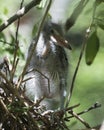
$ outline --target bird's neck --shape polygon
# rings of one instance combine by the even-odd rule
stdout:
[[[54,43],[55,42],[50,41],[52,40],[46,39],[45,40],[43,33],[40,34],[40,35],[36,49],[36,55],[40,57],[44,57],[47,56],[51,51],[53,54],[56,53],[56,47]]]

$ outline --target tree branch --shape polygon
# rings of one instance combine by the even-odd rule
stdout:
[[[68,97],[66,102],[66,106],[67,108],[70,102],[70,98],[71,99],[74,87],[74,85],[78,71],[81,63],[84,52],[86,47],[88,38],[90,34],[91,30],[93,26],[95,14],[96,8],[95,4],[92,6],[94,6],[93,10],[92,19],[90,24],[87,30],[86,31],[84,39],[82,43],[82,47],[80,53],[78,61],[74,72],[71,84],[70,91],[68,95]]]
[[[13,79],[16,69],[17,63],[18,65],[19,58],[17,58],[18,48],[19,50],[19,44],[18,35],[20,23],[20,18],[18,18],[17,26],[15,36],[15,48],[13,60],[11,74],[11,81],[13,81]],[[22,9],[24,1],[25,0],[22,0],[20,5],[20,9]]]
[[[26,70],[28,66],[35,50],[34,51],[38,42],[39,37],[46,18],[52,2],[52,0],[50,0],[45,11],[44,16],[43,15],[42,22],[40,23],[40,26],[38,32],[37,33],[36,41],[35,40],[33,40],[32,44],[33,43],[33,46],[31,50],[31,52],[30,55],[28,56],[25,66],[24,66],[23,70],[19,78],[19,81],[18,82],[17,88],[19,88],[20,85],[21,85],[21,83],[22,83],[24,76],[26,72]],[[35,39],[35,38],[34,39]]]
[[[28,12],[35,6],[39,4],[41,1],[42,0],[32,0],[30,3],[23,7],[19,10],[18,10],[16,14],[15,14],[3,23],[0,27],[0,32],[1,32],[5,29],[11,24],[18,19],[23,16]]]

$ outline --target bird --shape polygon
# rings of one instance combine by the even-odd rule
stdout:
[[[26,94],[29,98],[35,102],[36,102],[43,97],[45,98],[39,104],[45,106],[46,110],[53,110],[60,109],[64,109],[65,101],[65,99],[67,95],[67,85],[68,71],[69,67],[68,58],[65,49],[66,48],[70,50],[71,50],[71,47],[67,40],[64,38],[62,26],[60,24],[52,22],[50,20],[45,22],[39,37],[36,47],[34,51],[31,59],[27,69],[28,74],[28,77],[31,77],[29,81],[28,79],[26,82]],[[29,56],[34,42],[32,42],[28,50],[28,54],[27,58]],[[32,70],[34,71],[29,71]]]

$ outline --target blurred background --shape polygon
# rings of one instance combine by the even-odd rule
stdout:
[[[77,112],[83,111],[91,106],[96,102],[102,103],[100,104],[103,105],[99,108],[82,115],[81,117],[92,126],[96,126],[102,123],[104,119],[104,39],[104,31],[100,28],[97,29],[97,34],[100,40],[100,48],[98,53],[92,65],[88,66],[85,61],[85,57],[84,54],[78,71],[78,72],[75,83],[73,94],[71,99],[70,106],[75,104],[80,103],[80,106],[74,110]],[[67,38],[71,44],[73,48],[71,52],[66,52],[68,53],[70,68],[69,74],[69,78],[68,82],[71,82],[74,73],[78,60],[81,48],[81,47],[86,30],[89,26],[92,19],[92,10],[95,0],[90,0],[87,4],[84,9],[80,14],[73,27],[65,34]],[[19,67],[17,74],[18,75],[23,67],[24,63],[25,63],[25,59],[27,52],[28,47],[30,44],[33,37],[33,32],[36,28],[36,26],[41,19],[44,13],[44,8],[41,7],[45,5],[42,5],[39,7],[33,9],[22,18],[21,17],[21,22],[19,30],[19,34],[20,54],[20,63],[18,69]],[[73,11],[78,4],[80,0],[66,0],[62,1],[58,0],[54,0],[50,10],[50,15],[52,16],[52,20],[55,22],[64,24],[66,21],[71,15]],[[2,40],[4,40],[9,43],[13,42],[13,38],[15,37],[15,33],[16,27],[15,29],[16,21],[15,24],[10,25],[8,28],[3,31],[4,32],[0,34],[1,41],[0,39],[0,58],[6,56],[11,60],[13,59],[12,54],[13,49],[10,49],[10,45],[2,43],[1,39]],[[0,24],[5,20],[12,16],[19,9],[21,0],[0,0]],[[70,126],[71,130],[74,129],[79,129],[84,127],[80,122],[74,119],[72,119],[70,123],[68,125]],[[104,2],[98,6],[97,9],[96,14],[97,16],[102,15],[104,15]],[[24,5],[31,1],[29,0],[25,0]],[[45,0],[43,0],[43,4],[45,3]]]

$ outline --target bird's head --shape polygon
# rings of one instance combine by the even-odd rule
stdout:
[[[64,47],[71,50],[72,49],[68,41],[64,38],[63,34],[63,30],[61,25],[59,24],[53,23],[49,21],[45,23],[43,29],[42,33],[43,31],[43,36],[45,40],[51,42],[55,42],[53,43],[59,46]]]

